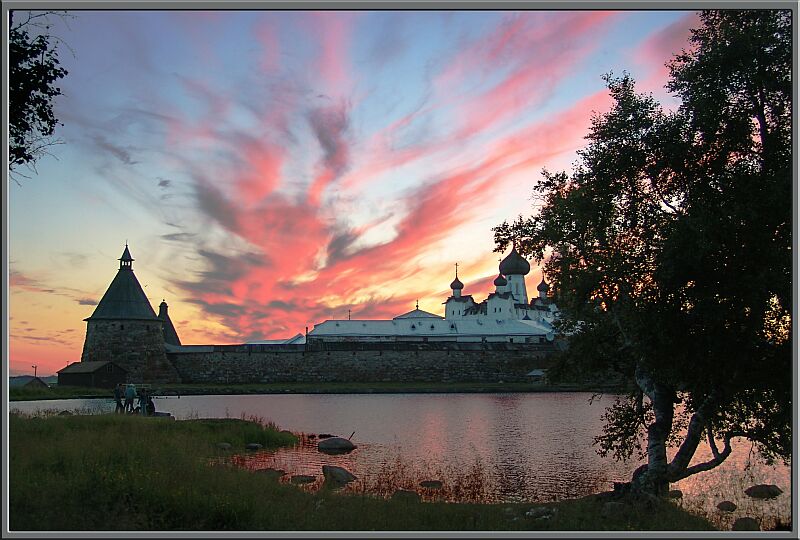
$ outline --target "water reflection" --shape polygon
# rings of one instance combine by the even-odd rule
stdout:
[[[462,484],[449,486],[453,493],[468,493],[468,476],[483,475],[486,485],[485,499],[495,501],[545,501],[573,498],[611,489],[614,481],[626,481],[640,462],[636,460],[622,463],[596,455],[592,442],[603,426],[602,413],[614,396],[606,396],[590,403],[591,393],[510,394],[413,394],[186,396],[156,401],[157,410],[170,412],[178,418],[257,416],[298,432],[309,434],[332,433],[346,438],[355,431],[352,440],[360,447],[349,455],[330,456],[317,452],[315,440],[294,448],[243,456],[243,464],[254,469],[275,468],[287,471],[288,475],[305,474],[321,477],[322,464],[339,465],[358,475],[362,486],[385,487],[386,481],[381,475],[401,481],[449,475],[452,483],[457,476]],[[749,454],[749,444],[739,444],[726,462],[713,471],[684,480],[675,486],[684,492],[684,506],[694,505],[711,514],[719,514],[715,505],[722,500],[731,500],[740,507],[736,512],[719,518],[727,522],[743,515],[769,514],[789,521],[791,500],[789,468],[785,466],[769,467]],[[61,410],[94,407],[96,412],[111,412],[114,404],[109,400],[60,400],[44,402],[13,402],[10,408],[29,412],[41,408]],[[743,489],[755,483],[776,483],[785,493],[774,501],[755,501],[743,495]],[[706,446],[699,447],[696,461],[709,459],[710,454]],[[319,487],[319,481],[306,489]]]

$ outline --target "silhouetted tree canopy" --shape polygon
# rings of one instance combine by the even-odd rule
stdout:
[[[792,111],[791,12],[775,10],[703,11],[700,28],[692,30],[691,43],[671,60],[668,89],[682,99],[678,110],[668,113],[650,96],[638,94],[629,75],[605,77],[614,104],[610,112],[594,117],[587,141],[571,174],[543,172],[544,179],[534,189],[541,204],[539,214],[494,228],[497,251],[515,240],[518,249],[542,262],[562,310],[561,330],[569,335],[569,348],[562,358],[562,373],[614,371],[630,383],[632,392],[607,410],[605,431],[595,439],[601,453],[625,460],[638,451],[648,462],[634,473],[631,485],[635,490],[664,494],[669,483],[718,466],[730,455],[732,438],[743,437],[753,441],[765,457],[788,460],[791,454],[792,396],[791,297],[792,281]],[[708,444],[713,458],[702,463],[689,464],[700,444]],[[678,448],[671,460],[666,453],[669,446]]]
[[[58,121],[53,112],[53,98],[62,94],[56,82],[68,73],[60,65],[54,37],[50,35],[47,19],[53,12],[30,13],[10,11],[9,54],[9,149],[10,159],[9,166],[11,170],[23,164],[33,166],[36,160],[45,152],[47,147],[55,143],[52,137]]]

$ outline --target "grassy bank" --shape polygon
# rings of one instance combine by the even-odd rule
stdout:
[[[551,385],[527,383],[480,383],[464,382],[442,383],[410,382],[377,382],[375,383],[272,383],[250,384],[177,384],[154,386],[155,392],[163,394],[194,395],[308,393],[443,393],[465,392],[470,393],[515,392],[549,392],[582,391],[615,392],[621,389],[611,386],[568,384]],[[23,389],[11,388],[9,396],[11,401],[103,397],[112,397],[112,392],[108,389],[57,387],[47,389]]]
[[[29,417],[10,416],[9,521],[12,530],[501,530],[710,530],[710,524],[665,501],[636,504],[619,503],[609,509],[608,501],[598,496],[544,505],[518,504],[483,505],[391,500],[362,495],[344,495],[327,489],[313,494],[291,485],[280,483],[266,475],[226,465],[210,465],[230,453],[217,448],[217,442],[230,442],[234,451],[244,452],[244,444],[256,441],[268,447],[294,443],[294,436],[254,421],[225,419],[175,421],[119,415]],[[538,520],[525,514],[533,506],[546,506],[558,509],[552,518]]]
[[[64,399],[83,398],[108,397],[113,397],[113,392],[109,389],[103,389],[67,386],[61,387],[57,386],[53,386],[49,388],[35,387],[13,387],[9,388],[9,401],[32,400]]]

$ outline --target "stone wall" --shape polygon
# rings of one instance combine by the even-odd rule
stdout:
[[[393,350],[309,351],[276,349],[270,352],[219,347],[211,347],[207,351],[168,353],[168,357],[177,370],[183,383],[213,384],[292,382],[494,382],[500,381],[511,382],[530,380],[527,374],[533,369],[550,367],[550,348],[544,346],[513,350]]]
[[[158,383],[179,382],[178,374],[174,367],[166,358],[161,320],[100,320],[87,320],[87,331],[81,361],[112,361],[128,371],[128,382],[153,382]]]

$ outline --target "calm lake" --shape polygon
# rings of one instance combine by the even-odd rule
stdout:
[[[177,419],[215,417],[259,417],[297,433],[314,434],[327,433],[351,439],[359,447],[349,455],[330,456],[317,452],[314,443],[276,452],[248,454],[245,465],[255,469],[273,467],[295,474],[320,475],[322,464],[341,465],[363,480],[385,473],[400,463],[417,478],[443,479],[473,474],[483,477],[486,489],[481,500],[488,502],[540,502],[578,497],[612,489],[614,481],[626,481],[641,461],[618,462],[598,455],[592,440],[601,432],[605,407],[614,402],[613,396],[592,399],[592,393],[564,393],[422,394],[318,394],[187,396],[156,399],[157,410],[172,413]],[[682,503],[714,515],[723,524],[746,514],[760,519],[790,521],[791,512],[791,467],[766,465],[745,441],[737,441],[732,455],[722,466],[672,485],[684,492]],[[29,413],[47,409],[113,412],[112,400],[96,399],[12,402],[9,409]],[[785,493],[770,501],[749,499],[742,489],[759,483],[776,484]],[[734,501],[739,507],[734,513],[721,515],[715,505],[722,500]],[[697,451],[696,462],[711,458],[706,444]]]

